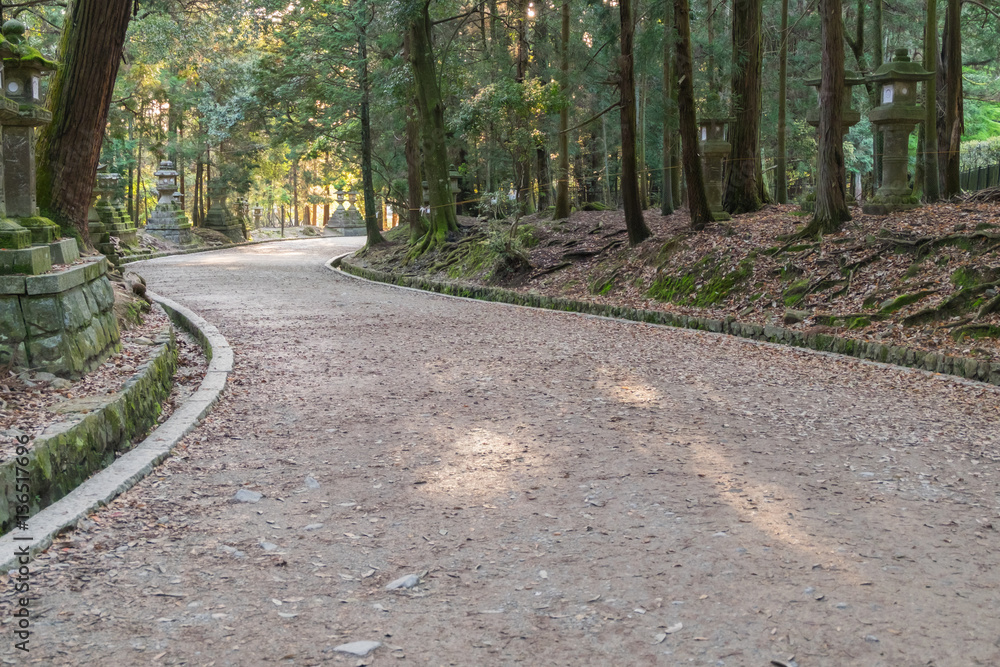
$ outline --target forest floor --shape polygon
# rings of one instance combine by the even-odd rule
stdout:
[[[521,291],[719,319],[731,315],[741,322],[778,325],[812,332],[833,333],[953,355],[1000,362],[1000,195],[991,201],[970,200],[956,204],[937,204],[887,216],[864,215],[858,207],[840,232],[818,240],[789,238],[809,219],[795,206],[768,206],[758,213],[738,216],[728,222],[711,224],[703,232],[691,232],[686,210],[665,217],[648,209],[644,218],[654,235],[635,248],[629,247],[621,211],[575,211],[568,220],[553,222],[549,215],[537,214],[523,218],[512,234],[512,222],[460,218],[462,229],[445,246],[414,261],[406,261],[406,225],[389,233],[390,244],[376,247],[354,262],[377,269],[458,282],[505,285]]]
[[[233,346],[236,366],[219,405],[154,473],[67,533],[31,565],[31,654],[13,648],[13,580],[0,576],[0,661],[63,665],[478,665],[936,666],[1000,664],[999,549],[1000,391],[943,376],[701,332],[444,297],[350,278],[325,268],[328,258],[359,247],[363,240],[327,238],[165,258],[134,265],[152,289],[193,309],[217,326]]]

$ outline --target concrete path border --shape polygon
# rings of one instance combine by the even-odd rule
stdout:
[[[749,344],[763,347],[789,349],[809,354],[845,360],[852,360],[861,364],[879,367],[888,367],[896,370],[926,376],[938,376],[961,385],[985,389],[1000,394],[1000,385],[989,382],[968,379],[959,375],[944,373],[883,361],[868,359],[853,355],[807,347],[802,347],[782,342],[775,342],[736,335],[729,333],[703,330],[669,324],[570,310],[565,310],[451,294],[401,285],[395,283],[376,280],[353,274],[340,268],[341,261],[354,253],[353,251],[334,256],[325,263],[326,268],[339,275],[359,281],[382,285],[401,290],[408,290],[441,297],[468,301],[485,302],[517,308],[522,308],[575,315],[580,317],[611,320],[622,323],[695,331],[705,335],[732,337]]]
[[[66,527],[74,525],[89,513],[135,485],[165,459],[180,440],[197,426],[220,398],[234,363],[233,350],[217,328],[194,312],[167,298],[148,292],[148,296],[163,307],[174,322],[195,336],[201,344],[210,362],[205,377],[195,393],[145,439],[106,468],[91,477],[63,498],[29,518],[27,531],[14,529],[0,538],[0,572],[15,571],[24,566],[38,553],[48,548],[57,534]]]

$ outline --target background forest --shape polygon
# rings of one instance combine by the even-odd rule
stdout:
[[[420,119],[407,29],[414,12],[427,11],[448,162],[458,171],[464,212],[504,207],[514,195],[523,214],[554,205],[561,115],[566,113],[570,194],[576,207],[622,204],[622,144],[618,82],[620,19],[617,1],[578,0],[567,4],[569,34],[565,80],[560,68],[562,3],[489,0],[476,4],[451,1],[275,0],[152,0],[135,5],[103,142],[101,161],[123,176],[119,187],[132,216],[141,223],[156,204],[153,173],[160,158],[176,162],[189,216],[199,225],[207,209],[207,182],[221,178],[237,195],[263,207],[272,223],[284,216],[290,224],[323,223],[336,190],[362,190],[362,151],[370,144],[372,188],[378,200],[401,212],[409,207],[406,150],[416,150]],[[750,56],[742,46],[749,35],[759,37],[763,65],[759,82],[761,101],[759,151],[765,198],[803,198],[814,180],[818,136],[805,117],[817,104],[816,91],[803,83],[820,73],[821,23],[816,0],[694,0],[690,8],[694,99],[698,114],[734,115],[734,77]],[[664,149],[677,152],[676,75],[672,45],[674,2],[634,0],[634,100],[639,190],[643,208],[663,203],[664,169],[678,173],[679,155],[664,160]],[[961,2],[963,116],[962,169],[1000,162],[1000,19],[990,0]],[[871,72],[898,48],[907,48],[915,61],[924,60],[924,29],[929,3],[906,1],[847,4],[843,9],[847,69]],[[873,189],[877,149],[867,117],[874,92],[855,85],[852,102],[863,118],[845,137],[845,165],[854,186],[867,194]],[[63,2],[0,2],[4,19],[19,18],[46,54],[55,57],[64,19]],[[935,8],[939,52],[947,15],[946,2]],[[679,178],[674,178],[672,200],[680,201]],[[943,85],[938,84],[939,110],[943,123]],[[779,138],[783,110],[785,138]]]

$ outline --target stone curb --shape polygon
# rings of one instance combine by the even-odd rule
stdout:
[[[66,414],[62,420],[50,425],[34,439],[31,449],[24,455],[4,460],[0,465],[0,485],[4,490],[0,495],[0,526],[5,532],[15,529],[18,505],[27,505],[39,513],[112,462],[116,453],[127,450],[131,440],[155,427],[161,403],[169,394],[176,368],[177,347],[172,327],[167,326],[153,338],[156,346],[152,355],[122,386],[120,391],[104,397],[93,396],[101,403],[92,403],[88,412]],[[18,470],[28,479],[29,489],[23,502],[18,502],[15,487]]]
[[[52,544],[54,536],[66,527],[74,525],[88,514],[130,488],[149,473],[168,456],[173,447],[204,418],[219,399],[234,361],[232,348],[215,327],[188,309],[169,299],[147,292],[147,296],[159,303],[177,324],[194,335],[201,342],[210,361],[205,378],[196,392],[141,443],[58,501],[29,518],[27,531],[12,530],[0,539],[0,571],[16,570]]]
[[[319,236],[306,237],[266,239],[232,244],[232,245],[189,249],[174,251],[166,251],[139,257],[130,257],[126,256],[121,258],[118,266],[164,257],[192,254],[224,250],[240,247],[244,247],[277,242],[302,241],[336,237],[317,235]]]
[[[722,320],[681,315],[668,312],[599,304],[533,293],[524,294],[501,288],[464,285],[434,281],[419,277],[403,276],[361,267],[343,261],[351,252],[330,259],[326,266],[332,270],[339,270],[345,275],[443,295],[567,312],[731,335],[759,342],[796,347],[823,353],[844,355],[866,361],[885,364],[938,374],[953,375],[964,379],[1000,386],[1000,363],[933,353],[906,347],[889,345],[828,334],[810,334],[777,326],[742,323],[730,316]]]

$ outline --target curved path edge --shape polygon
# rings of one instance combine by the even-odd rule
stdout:
[[[204,253],[243,247],[280,242],[311,240],[322,238],[337,238],[318,235],[311,237],[295,237],[264,239],[230,244],[225,246],[202,247],[165,251],[139,256],[124,256],[119,260],[118,270],[128,264],[171,256]]]
[[[754,344],[793,347],[816,354],[851,358],[866,363],[880,364],[912,372],[947,375],[956,382],[992,385],[995,391],[1000,384],[1000,363],[933,353],[902,346],[894,346],[827,334],[810,334],[777,326],[741,323],[731,316],[722,320],[681,315],[663,311],[607,305],[533,293],[525,294],[502,288],[462,285],[412,276],[403,276],[358,266],[344,261],[351,253],[345,253],[328,260],[326,267],[347,277],[456,298],[492,302],[515,306],[574,313],[579,315],[701,331],[718,335],[730,335]]]
[[[166,458],[181,439],[195,428],[219,399],[234,364],[233,350],[217,328],[189,309],[167,298],[148,292],[147,296],[159,303],[175,323],[185,329],[199,340],[210,362],[205,377],[197,390],[144,440],[108,466],[88,479],[66,496],[29,518],[27,531],[13,529],[0,539],[0,572],[16,570],[26,565],[38,553],[48,548],[57,534],[132,487]]]

